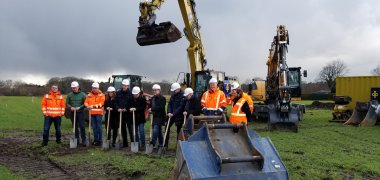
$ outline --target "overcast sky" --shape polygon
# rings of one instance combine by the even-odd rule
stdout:
[[[188,72],[188,67],[186,50],[188,43],[185,37],[174,43],[145,47],[138,46],[136,40],[139,12],[138,8],[140,0],[66,0],[62,1],[42,0],[0,0],[0,79],[20,79],[30,83],[45,84],[50,77],[74,76],[106,81],[111,74],[137,74],[147,76],[146,80],[159,81],[163,79],[171,81],[175,80],[179,72]],[[285,1],[275,0],[198,0],[196,8],[201,27],[201,34],[208,62],[207,68],[225,71],[227,75],[235,75],[243,82],[254,77],[266,77],[266,60],[272,39],[276,32],[276,26],[280,24],[286,25],[290,36],[288,59],[288,66],[299,66],[307,70],[309,76],[305,81],[315,81],[320,70],[327,63],[338,58],[344,61],[349,69],[349,75],[370,75],[370,71],[380,62],[380,0],[303,0],[289,0]],[[181,31],[184,26],[177,0],[168,0],[157,13],[157,22],[172,21]]]

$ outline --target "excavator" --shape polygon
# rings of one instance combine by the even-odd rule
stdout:
[[[268,129],[272,130],[280,128],[291,129],[296,133],[298,130],[298,124],[302,117],[305,110],[305,106],[301,104],[292,103],[293,100],[299,100],[301,96],[301,67],[288,67],[286,58],[287,50],[288,52],[289,38],[288,31],[284,25],[279,25],[277,28],[277,34],[275,35],[270,47],[267,63],[268,68],[266,81],[254,81],[250,86],[251,97],[252,96],[254,100],[260,100],[264,101],[264,104],[255,104],[255,110],[253,114],[255,116],[264,117],[268,118]],[[306,69],[303,73],[304,77],[308,76]]]
[[[289,179],[287,169],[281,160],[277,151],[269,138],[262,138],[244,124],[235,125],[226,123],[226,119],[224,115],[219,116],[192,116],[193,126],[196,124],[197,131],[186,139],[180,139],[177,144],[176,157],[175,165],[171,179],[230,179],[234,178],[243,179]],[[211,77],[217,78],[221,85],[227,90],[231,86],[226,86],[229,80],[235,79],[224,76],[224,72],[208,70],[205,70],[206,62],[205,53],[200,34],[200,28],[195,8],[195,0],[178,0],[179,5],[185,26],[184,33],[190,44],[187,50],[191,73],[184,73],[184,84],[193,88],[194,92],[196,98],[200,98],[203,92],[207,91],[208,82]],[[155,11],[160,8],[165,0],[153,0],[140,3],[140,14],[138,32],[136,39],[138,44],[143,46],[174,42],[181,38],[181,34],[177,27],[171,22],[155,23],[156,18]],[[194,119],[197,119],[199,123],[194,123]]]
[[[225,86],[231,86],[224,72],[205,69],[207,62],[205,58],[205,52],[200,33],[200,27],[195,8],[196,5],[194,0],[180,0],[178,1],[185,27],[183,31],[189,43],[187,50],[188,59],[191,73],[183,73],[184,76],[182,85],[193,88],[196,97],[200,98],[207,89],[208,82],[211,77],[217,78],[219,87],[225,91]],[[170,21],[157,24],[155,23],[156,17],[155,10],[159,9],[164,2],[164,0],[153,0],[151,1],[141,2],[139,7],[140,11],[138,33],[136,38],[137,42],[140,46],[144,46],[175,42],[182,37],[180,30]]]

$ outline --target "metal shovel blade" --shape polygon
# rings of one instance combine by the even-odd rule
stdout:
[[[109,140],[105,140],[104,142],[103,140],[102,147],[104,149],[109,149],[110,145],[110,141]]]
[[[166,151],[166,147],[159,147],[158,152],[158,153],[160,156],[164,155]]]
[[[145,153],[147,154],[151,154],[153,152],[153,148],[154,148],[153,144],[146,144],[146,148],[145,146],[146,149]]]
[[[77,148],[77,145],[78,139],[74,137],[71,137],[70,140],[70,148]]]
[[[87,146],[85,147],[89,147],[90,146],[90,142],[89,139],[86,139],[85,145]]]
[[[139,143],[137,142],[131,142],[131,151],[134,152],[138,152],[139,147]]]
[[[122,143],[118,143],[120,142],[116,143],[115,142],[115,146],[114,149],[119,150],[123,147]]]

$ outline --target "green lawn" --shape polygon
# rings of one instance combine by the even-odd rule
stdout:
[[[380,126],[368,127],[367,128],[346,126],[338,123],[329,123],[328,120],[331,119],[331,111],[327,110],[307,110],[303,120],[300,124],[298,133],[286,132],[268,132],[262,130],[266,127],[265,123],[255,123],[250,126],[257,130],[262,137],[269,136],[279,152],[281,157],[288,169],[291,179],[380,179],[380,142],[379,138]],[[49,147],[39,150],[48,155],[51,160],[64,167],[69,167],[83,165],[91,169],[97,166],[108,167],[111,173],[119,174],[126,177],[133,177],[137,174],[141,179],[167,179],[174,164],[174,157],[169,155],[161,157],[144,155],[145,154],[131,154],[118,151],[103,151],[99,149],[92,149],[79,152],[81,153],[68,154],[62,153],[63,146],[67,149],[68,143],[67,141],[62,145],[57,145],[50,142]],[[33,103],[31,97],[0,97],[0,138],[3,136],[13,136],[24,135],[36,136],[35,131],[20,131],[23,130],[31,130],[42,131],[43,121],[40,106],[40,98],[35,98]],[[63,129],[65,133],[70,133],[70,120],[63,119]],[[13,174],[3,167],[0,166],[0,178],[2,174],[13,179]],[[20,149],[36,148],[40,142],[29,145],[25,145]],[[170,147],[173,153],[175,146],[175,142],[171,140]],[[301,103],[307,104],[311,104],[312,101],[301,101]],[[175,137],[175,131],[173,126],[172,133],[172,137]],[[19,129],[19,131],[12,132],[13,129]]]
[[[26,179],[22,177],[14,174],[5,167],[0,165],[0,176],[2,180],[21,180]]]

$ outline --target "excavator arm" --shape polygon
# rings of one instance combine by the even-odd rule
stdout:
[[[189,46],[187,49],[188,58],[190,69],[191,81],[190,86],[197,90],[196,79],[197,74],[201,75],[210,74],[205,72],[205,67],[207,63],[205,56],[205,51],[202,42],[200,32],[200,27],[195,9],[196,4],[194,0],[178,0],[178,2],[184,23],[185,24],[184,33],[186,37],[189,42]],[[159,9],[164,2],[164,0],[154,0],[147,2],[141,2],[139,8],[141,14],[139,18],[139,25],[137,39],[138,44],[142,46],[159,44],[175,42],[177,40],[182,36],[180,32],[176,26],[170,22],[164,22],[157,25],[155,22],[156,19],[155,10]],[[203,87],[199,89],[204,89]]]

